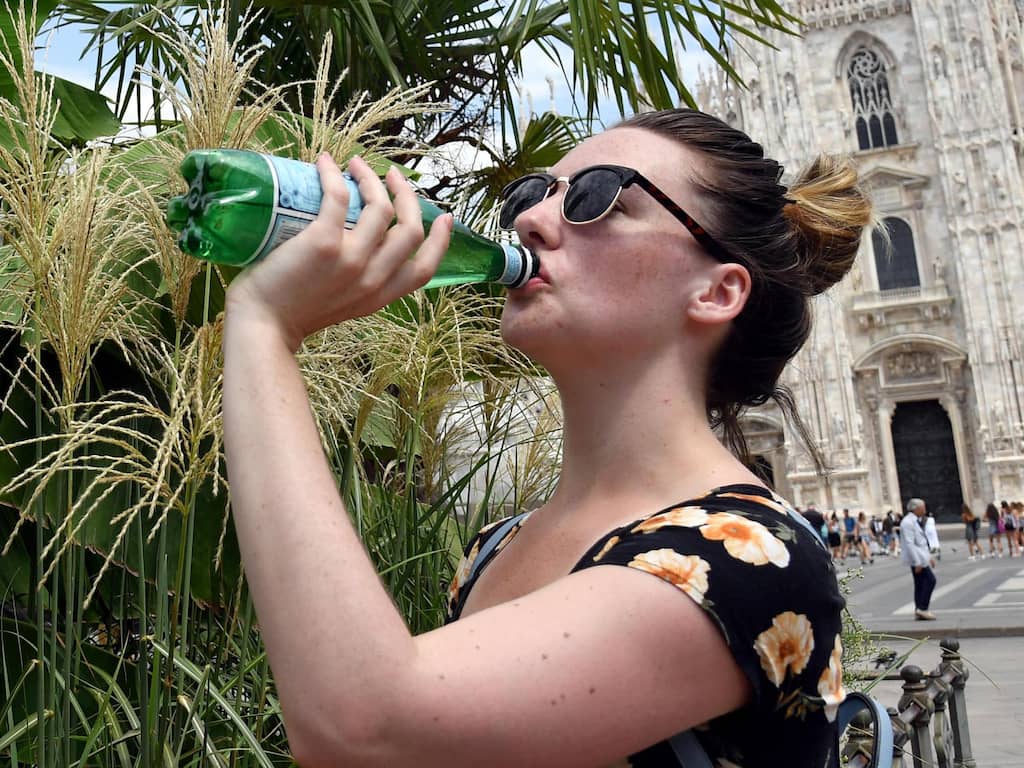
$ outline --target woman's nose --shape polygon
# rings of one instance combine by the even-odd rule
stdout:
[[[530,248],[544,247],[550,249],[556,246],[560,238],[561,228],[564,224],[561,213],[562,200],[564,195],[564,185],[558,185],[544,199],[520,213],[515,220],[514,225],[523,244]]]

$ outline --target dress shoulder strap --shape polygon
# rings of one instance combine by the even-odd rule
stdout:
[[[487,540],[480,549],[470,568],[466,581],[467,583],[473,579],[484,562],[485,562],[492,552],[511,530],[527,516],[530,512],[525,512],[508,519],[501,523],[497,529]]]

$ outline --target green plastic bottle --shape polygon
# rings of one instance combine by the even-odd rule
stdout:
[[[226,265],[243,266],[262,258],[274,248],[302,231],[318,214],[322,196],[317,167],[311,164],[245,150],[225,149],[207,149],[188,152],[179,169],[190,186],[187,194],[170,199],[166,217],[167,224],[178,233],[178,244],[183,251],[198,258]],[[532,252],[519,246],[499,243],[479,235],[456,220],[449,248],[428,287],[479,282],[494,282],[511,287],[520,287],[536,274],[540,264]],[[364,205],[355,180],[345,173],[349,188],[349,207],[346,226],[353,227]],[[420,198],[425,231],[436,217],[444,213],[438,206]]]

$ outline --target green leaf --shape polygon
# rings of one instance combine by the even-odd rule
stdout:
[[[222,693],[213,686],[209,686],[206,692],[226,715],[228,719],[237,729],[238,734],[251,750],[250,754],[261,768],[275,768],[243,718]],[[205,674],[192,662],[182,657],[181,653],[173,654],[173,665],[198,684],[205,678]],[[171,659],[172,656],[163,644],[154,640],[150,644],[164,659]]]
[[[13,728],[9,729],[6,733],[0,734],[0,751],[4,750],[13,743],[28,733],[32,731],[39,719],[38,714],[33,714],[16,724]],[[44,714],[44,719],[49,719],[55,714],[48,709]]]
[[[60,105],[56,112],[53,131],[56,136],[68,142],[81,143],[100,137],[116,135],[121,126],[110,107],[108,100],[98,92],[62,78],[36,72],[36,77],[52,86],[52,99]],[[14,72],[22,73],[25,66],[24,56],[17,41],[16,28],[16,16],[12,11],[17,4],[0,4],[0,43],[10,57]],[[0,96],[15,104],[19,103],[17,91],[11,70],[0,66]],[[32,28],[37,33],[59,4],[50,0],[45,0],[36,4],[36,14]],[[0,132],[0,143],[11,147],[17,140],[4,125],[4,130]]]
[[[108,99],[101,94],[68,80],[53,77],[53,98],[60,101],[53,127],[54,134],[64,140],[79,142],[116,135],[121,126],[110,107]]]
[[[28,294],[28,290],[32,283],[30,270],[24,260],[18,256],[10,245],[0,246],[0,325],[18,326],[24,317],[25,306],[24,301]]]
[[[26,3],[9,1],[0,4],[0,44],[11,58],[15,71],[21,71],[24,63],[22,52],[18,44],[16,30],[17,8]],[[36,6],[36,13],[32,28],[35,32],[39,31],[46,20],[59,4],[54,0],[38,0]],[[11,73],[5,68],[0,65],[0,96],[10,99],[14,92],[14,87]]]

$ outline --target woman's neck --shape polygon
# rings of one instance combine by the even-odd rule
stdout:
[[[630,369],[622,373],[557,378],[564,413],[562,470],[556,490],[548,506],[562,514],[588,508],[614,509],[618,504],[666,505],[701,494],[711,488],[731,482],[759,482],[719,441],[708,425],[702,386],[679,375],[679,366],[651,366],[645,370]],[[625,510],[625,516],[655,511],[655,509]]]

